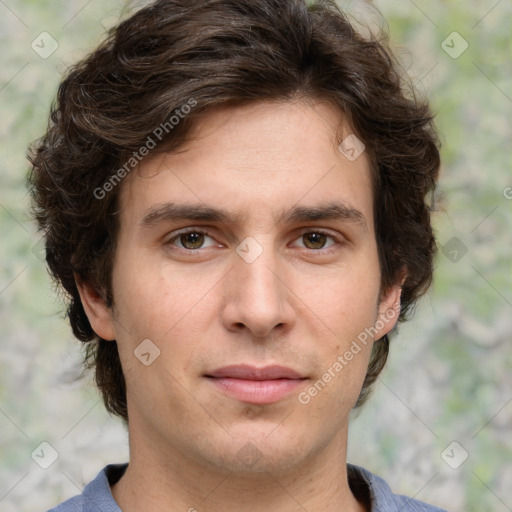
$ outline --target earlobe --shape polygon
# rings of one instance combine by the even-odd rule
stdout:
[[[116,336],[112,320],[111,310],[106,304],[104,297],[90,284],[75,274],[75,280],[85,312],[94,331],[98,336],[106,340],[115,340]]]

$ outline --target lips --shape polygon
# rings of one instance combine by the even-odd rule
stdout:
[[[220,368],[208,374],[209,377],[220,378],[222,377],[239,379],[260,381],[278,379],[300,379],[304,378],[297,372],[287,367],[274,365],[260,368],[248,365],[233,365]]]
[[[260,368],[248,365],[233,365],[220,368],[205,375],[216,390],[230,397],[242,402],[264,405],[278,402],[298,389],[307,379],[291,368],[274,365]]]

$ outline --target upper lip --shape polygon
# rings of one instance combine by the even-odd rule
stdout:
[[[207,377],[224,378],[233,378],[249,380],[268,380],[284,378],[287,379],[303,379],[305,378],[293,369],[286,367],[277,365],[273,365],[262,367],[251,366],[251,365],[242,364],[240,365],[232,365],[223,367],[210,372],[206,375]]]

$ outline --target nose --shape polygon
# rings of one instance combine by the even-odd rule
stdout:
[[[291,329],[295,321],[295,312],[290,301],[293,296],[290,284],[287,280],[284,264],[280,266],[271,248],[261,246],[261,254],[254,260],[234,254],[234,265],[231,271],[227,274],[223,292],[225,302],[222,314],[222,320],[225,328],[232,332],[238,332],[246,330],[255,338],[263,338],[275,335],[278,331],[283,333]]]

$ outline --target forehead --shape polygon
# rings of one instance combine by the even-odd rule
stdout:
[[[320,202],[324,204],[340,202],[352,209],[362,211],[368,224],[372,224],[372,191],[369,162],[364,152],[354,159],[350,158],[339,147],[340,141],[354,138],[339,111],[329,104],[320,102],[288,101],[284,102],[262,102],[244,106],[221,108],[206,113],[196,122],[185,144],[178,151],[149,156],[123,184],[120,201],[122,219],[131,224],[141,221],[155,206],[177,201],[198,204],[232,213],[239,220],[274,220],[298,205],[311,207]]]

